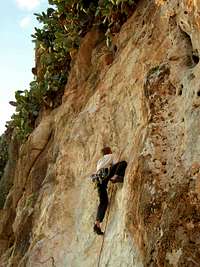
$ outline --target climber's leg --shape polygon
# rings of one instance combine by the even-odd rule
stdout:
[[[100,221],[101,222],[103,221],[105,214],[108,204],[108,200],[107,189],[104,187],[100,187],[99,189],[98,187],[98,192],[100,203],[99,201],[99,205],[98,207],[96,220]]]
[[[102,186],[98,188],[99,202],[100,200],[99,205],[97,211],[96,222],[95,220],[94,231],[98,234],[103,234],[103,232],[101,232],[100,223],[103,221],[108,204],[108,198],[107,191],[106,187],[102,187]]]
[[[122,161],[117,163],[112,167],[110,178],[111,182],[115,183],[118,182],[123,182],[126,168],[127,167],[127,163],[126,161]]]

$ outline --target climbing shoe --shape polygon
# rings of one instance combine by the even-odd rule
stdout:
[[[123,183],[124,179],[124,177],[123,176],[115,175],[109,180],[113,183]]]
[[[99,227],[95,224],[93,228],[94,232],[99,235],[103,235],[105,233],[102,232],[100,227]]]

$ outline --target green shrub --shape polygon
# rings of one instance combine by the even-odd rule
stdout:
[[[4,134],[0,136],[0,181],[1,179],[1,178],[4,172],[4,169],[8,160],[8,142],[6,138],[5,134]]]
[[[16,106],[16,112],[12,115],[11,120],[8,127],[15,128],[18,136],[20,140],[24,141],[33,129],[34,127],[34,123],[39,113],[40,105],[40,99],[38,87],[37,88],[33,86],[32,86],[31,90],[17,91],[15,92],[15,96],[16,102],[10,102],[10,104]]]
[[[81,0],[49,0],[49,4],[53,6],[40,14],[35,14],[38,21],[42,24],[42,28],[35,28],[35,33],[31,35],[36,45],[36,51],[42,51],[39,59],[42,70],[42,72],[38,74],[37,66],[35,73],[36,79],[30,83],[30,90],[18,91],[15,94],[16,102],[11,101],[10,104],[16,106],[16,113],[12,116],[11,120],[7,125],[11,128],[16,128],[17,134],[21,141],[25,140],[34,128],[35,121],[42,106],[47,104],[52,109],[56,107],[60,104],[65,85],[67,82],[71,59],[70,55],[70,51],[79,47],[81,38],[90,30],[93,25],[103,25],[105,32],[105,39],[108,46],[110,45],[112,34],[118,31],[129,15],[134,5],[134,0],[97,0],[91,1]]]

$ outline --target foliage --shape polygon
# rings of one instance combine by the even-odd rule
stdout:
[[[22,91],[16,91],[15,94],[16,102],[12,103],[11,102],[9,103],[15,106],[16,106],[16,112],[11,116],[12,121],[8,124],[10,128],[15,128],[17,132],[18,136],[21,140],[24,140],[32,130],[34,126],[35,119],[36,119],[39,113],[40,103],[41,99],[40,98],[40,92],[32,83],[30,92],[29,90]]]
[[[0,180],[4,172],[4,169],[8,159],[8,142],[7,142],[5,134],[4,134],[0,136]]]
[[[90,30],[93,25],[103,25],[105,32],[105,37],[108,47],[111,41],[111,35],[119,30],[121,26],[126,20],[134,5],[134,0],[96,0],[92,1],[84,0],[49,0],[49,4],[53,7],[48,8],[47,11],[40,14],[35,14],[38,21],[42,24],[42,28],[35,28],[35,33],[31,35],[36,45],[36,56],[39,52],[39,62],[36,61],[36,67],[34,69],[35,78],[30,84],[29,90],[20,91],[16,91],[15,95],[16,101],[11,101],[10,104],[16,107],[16,112],[7,126],[11,128],[16,128],[19,138],[24,142],[30,133],[34,128],[36,118],[37,118],[42,107],[46,105],[50,108],[54,108],[60,104],[60,99],[64,91],[64,87],[67,81],[71,60],[70,53],[74,48],[78,49],[82,37]]]

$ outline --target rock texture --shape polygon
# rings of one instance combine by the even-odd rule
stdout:
[[[120,32],[114,36],[113,43],[117,48],[116,52],[109,51],[102,40],[102,34],[95,29],[86,35],[81,47],[75,56],[71,72],[61,106],[42,118],[41,122],[20,150],[13,185],[8,196],[0,217],[0,266],[39,267],[43,266],[70,267],[116,266],[159,267],[198,267],[200,262],[200,205],[200,83],[199,75],[200,27],[199,2],[194,0],[148,1],[140,0],[133,15],[124,25]],[[98,202],[97,194],[88,178],[95,170],[96,161],[100,158],[100,150],[103,145],[108,145],[128,163],[124,185],[109,186],[110,205],[103,226],[106,231],[104,238],[94,235],[92,229]],[[10,232],[5,236],[6,231]]]

